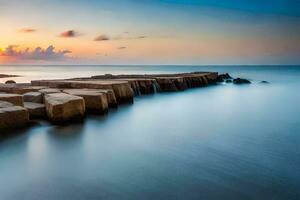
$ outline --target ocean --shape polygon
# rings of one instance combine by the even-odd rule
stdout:
[[[44,79],[82,77],[107,73],[118,74],[170,73],[200,71],[228,72],[231,76],[251,79],[252,85],[236,85],[226,83],[174,93],[161,93],[136,97],[134,104],[120,106],[105,116],[89,115],[83,123],[63,126],[56,126],[42,120],[28,128],[19,131],[14,136],[0,140],[0,200],[21,200],[110,199],[237,199],[284,199],[295,200],[300,199],[300,99],[300,66],[73,66],[0,66],[1,74],[9,74],[22,75],[22,77],[10,78],[19,82],[28,82],[33,79]],[[268,81],[270,84],[261,84],[262,80]],[[1,83],[8,79],[0,79]]]

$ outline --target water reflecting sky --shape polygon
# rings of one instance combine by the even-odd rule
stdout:
[[[54,126],[45,122],[22,131],[22,134],[0,141],[0,199],[31,199],[166,199],[299,199],[300,174],[299,170],[300,164],[300,117],[300,95],[298,91],[300,84],[300,67],[287,67],[283,69],[279,67],[262,68],[240,67],[218,67],[215,71],[228,71],[235,76],[240,75],[251,78],[255,84],[243,86],[235,86],[231,84],[223,84],[206,88],[192,89],[182,92],[151,95],[136,98],[133,105],[122,106],[117,110],[112,110],[106,117],[90,116],[82,123],[62,127]],[[271,84],[259,84],[259,80],[268,80]],[[180,70],[195,71],[195,67]],[[180,71],[176,67],[173,71]]]

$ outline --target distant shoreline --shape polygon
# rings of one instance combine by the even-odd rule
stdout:
[[[15,77],[21,77],[18,75],[10,75],[4,74],[0,74],[0,78],[4,78]]]

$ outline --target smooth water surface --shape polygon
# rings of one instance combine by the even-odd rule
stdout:
[[[43,122],[30,128],[20,131],[19,135],[0,141],[0,199],[5,200],[76,199],[240,199],[300,199],[300,92],[300,67],[293,66],[271,67],[248,66],[238,67],[215,67],[177,66],[141,68],[133,67],[105,69],[88,66],[89,71],[81,76],[105,73],[132,73],[161,72],[200,71],[204,70],[229,72],[234,76],[250,78],[254,83],[250,85],[238,86],[230,84],[222,84],[205,88],[191,89],[183,92],[149,95],[136,98],[133,105],[126,105],[111,111],[106,117],[90,116],[83,123],[60,127]],[[35,67],[29,68],[23,67],[19,73],[31,74]],[[62,71],[69,76],[68,67],[57,67],[57,71]],[[48,67],[41,73],[45,74],[55,68]],[[267,80],[271,84],[259,84],[260,80]],[[78,67],[78,71],[84,71],[85,67]],[[37,67],[37,76],[42,67]],[[78,75],[72,70],[72,75]]]

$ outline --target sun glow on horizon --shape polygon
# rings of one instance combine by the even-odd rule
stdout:
[[[243,1],[244,3],[230,3],[224,0],[217,0],[212,5],[209,0],[199,1],[192,0],[187,3],[183,0],[169,1],[138,1],[124,0],[106,1],[102,0],[96,1],[90,1],[76,0],[74,4],[69,4],[63,1],[44,0],[45,4],[36,4],[34,0],[23,1],[11,0],[4,4],[0,17],[1,28],[0,47],[0,61],[5,62],[48,62],[60,62],[65,65],[70,62],[86,64],[212,64],[283,64],[300,63],[300,18],[297,5],[283,0],[275,0],[281,2],[279,7],[274,7],[263,1]],[[291,6],[295,7],[297,12],[289,11]],[[52,45],[48,52],[39,54]],[[79,9],[81,14],[74,15]]]

